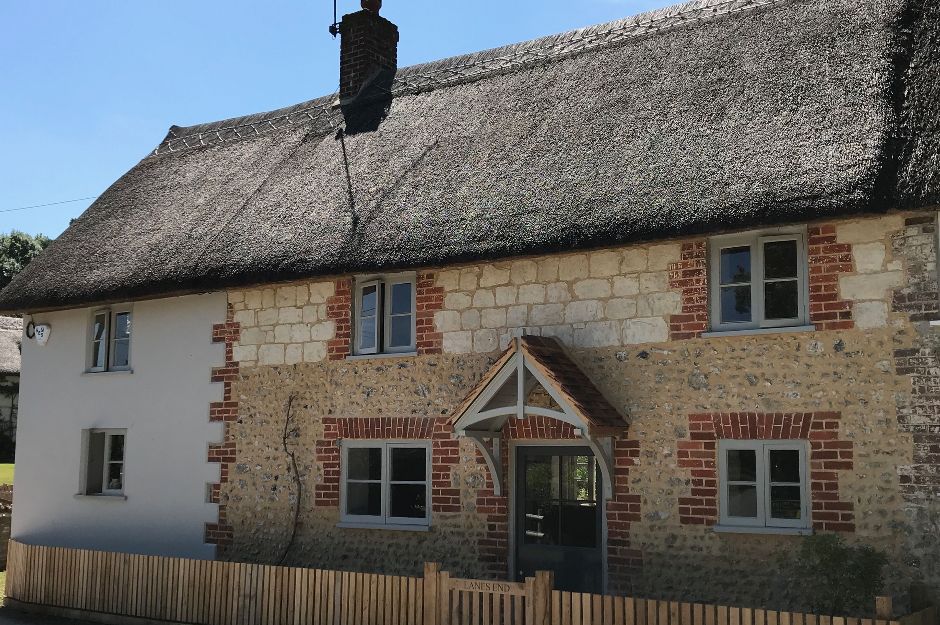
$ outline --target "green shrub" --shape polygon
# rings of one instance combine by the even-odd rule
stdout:
[[[881,593],[884,585],[883,570],[887,562],[887,556],[867,545],[848,545],[841,536],[833,533],[804,537],[797,552],[789,551],[783,557],[792,576],[793,589],[812,607],[813,612],[830,615],[867,615],[873,613],[875,596]]]

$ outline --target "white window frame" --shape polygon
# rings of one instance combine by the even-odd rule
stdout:
[[[725,528],[740,527],[790,530],[795,529],[807,530],[811,528],[810,507],[811,494],[808,487],[808,477],[809,469],[807,440],[733,440],[725,439],[719,441],[718,450],[719,490],[719,526]],[[801,519],[778,519],[770,517],[771,503],[771,488],[769,455],[772,450],[790,450],[799,452],[801,515]],[[756,518],[728,516],[728,486],[739,483],[728,481],[727,454],[728,450],[747,450],[756,452],[756,484],[758,507]],[[739,482],[743,484],[751,482]]]
[[[134,316],[131,307],[127,306],[120,307],[102,308],[93,310],[90,317],[89,328],[89,335],[86,360],[87,360],[86,373],[97,373],[111,371],[131,371],[133,328],[133,322]],[[128,365],[115,366],[111,364],[114,362],[114,353],[116,338],[115,330],[117,316],[123,314],[130,315],[131,330],[128,340]],[[105,315],[105,326],[104,333],[100,342],[105,344],[105,363],[99,367],[94,360],[94,347],[96,342],[94,336],[94,329],[97,317]]]
[[[100,372],[107,371],[108,363],[108,357],[110,341],[111,311],[107,309],[94,310],[91,316],[89,331],[89,348],[88,361],[89,365],[86,371],[93,372]],[[104,317],[104,330],[100,340],[95,340],[95,327],[99,317]],[[95,358],[95,343],[99,343],[102,345],[104,357],[102,365],[97,365]]]
[[[340,498],[340,518],[342,523],[351,525],[383,528],[407,526],[418,527],[429,527],[431,516],[431,441],[375,440],[343,440],[341,451]],[[404,448],[423,449],[425,453],[426,514],[424,518],[407,518],[390,516],[391,479],[390,471],[391,465],[391,450]],[[375,516],[347,514],[347,493],[348,461],[349,449],[376,448],[381,449],[381,516]],[[422,482],[396,482],[395,483],[419,484]]]
[[[711,327],[714,332],[780,328],[806,326],[809,322],[808,258],[805,229],[795,231],[791,230],[774,229],[741,234],[716,236],[710,240],[709,267],[709,292]],[[795,318],[766,320],[764,306],[764,244],[777,241],[797,241],[797,252],[798,314]],[[721,275],[720,256],[722,249],[749,246],[751,259],[751,320],[747,322],[723,322],[721,318]]]
[[[127,429],[109,428],[94,428],[82,430],[82,445],[79,494],[83,496],[98,497],[122,497],[126,489],[126,476],[128,441]],[[91,461],[90,455],[91,439],[92,434],[105,434],[105,444],[103,449],[102,468],[102,486],[100,492],[89,492],[88,479],[89,465]],[[113,436],[122,436],[124,440],[124,451],[121,463],[121,473],[122,489],[112,489],[106,488],[110,465],[114,463],[110,459],[111,444]]]
[[[361,355],[368,354],[375,354],[379,352],[379,346],[383,335],[382,326],[383,312],[384,308],[382,300],[382,281],[377,279],[365,281],[356,283],[356,291],[354,317],[356,322],[354,336],[354,348],[353,353]],[[376,291],[376,311],[375,336],[373,346],[369,347],[363,347],[360,343],[360,338],[362,335],[362,329],[361,324],[363,317],[361,312],[362,308],[363,291],[370,287],[375,287]]]
[[[352,353],[356,355],[395,354],[407,354],[416,352],[416,319],[417,315],[416,294],[416,275],[412,273],[357,278],[355,282],[353,348]],[[410,345],[390,347],[392,308],[391,304],[392,286],[398,284],[409,284],[411,288],[411,340]],[[362,297],[364,289],[375,286],[378,292],[377,303],[376,339],[373,346],[362,347],[359,340],[362,333],[361,324]]]

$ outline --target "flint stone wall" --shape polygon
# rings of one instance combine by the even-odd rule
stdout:
[[[940,429],[934,378],[911,384],[920,375],[936,375],[929,362],[910,372],[897,354],[935,358],[938,332],[928,324],[937,311],[923,305],[925,290],[936,289],[936,233],[917,215],[890,214],[883,217],[834,223],[834,243],[852,254],[834,279],[833,298],[850,310],[846,329],[669,341],[669,317],[681,312],[683,291],[670,285],[670,272],[681,257],[682,242],[469,266],[437,271],[436,284],[444,290],[444,308],[435,314],[435,330],[443,334],[444,354],[332,362],[322,357],[265,365],[254,352],[278,341],[274,312],[259,320],[258,309],[295,308],[310,331],[323,321],[319,309],[305,323],[302,316],[314,290],[325,300],[333,280],[307,284],[278,300],[276,289],[260,290],[261,295],[233,291],[231,302],[248,329],[258,328],[251,350],[235,353],[242,366],[234,389],[239,417],[232,425],[237,459],[221,495],[235,536],[226,558],[276,562],[290,539],[296,491],[281,442],[288,397],[296,396],[296,426],[289,443],[297,452],[304,492],[296,541],[286,562],[343,569],[418,574],[424,560],[437,560],[457,575],[487,577],[488,563],[480,560],[489,518],[477,509],[477,495],[488,488],[488,475],[479,455],[464,441],[452,471],[452,487],[460,489],[461,513],[435,513],[429,533],[338,529],[338,508],[314,505],[315,484],[338,477],[325,474],[316,454],[324,417],[448,417],[516,332],[558,336],[594,383],[631,422],[628,437],[639,442],[639,451],[624,488],[640,497],[640,511],[626,537],[642,563],[610,580],[612,589],[643,596],[802,609],[772,562],[777,554],[795,549],[800,537],[721,534],[706,526],[680,523],[679,499],[691,495],[690,471],[678,465],[678,442],[689,437],[689,415],[700,412],[840,412],[838,439],[853,442],[853,468],[838,475],[840,497],[854,504],[854,531],[845,535],[890,554],[889,590],[904,598],[912,584],[940,588],[940,571],[926,563],[940,561],[940,543],[926,536],[940,523],[934,498],[925,495],[927,475],[939,475],[937,459],[920,443],[904,414],[914,404],[922,432]],[[296,344],[305,346],[308,334],[298,331]]]

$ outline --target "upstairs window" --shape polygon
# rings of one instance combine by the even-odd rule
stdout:
[[[429,496],[430,448],[427,442],[348,441],[343,441],[342,466],[342,499],[341,506],[343,522],[375,526],[429,526]]]
[[[414,275],[376,278],[357,282],[355,305],[355,354],[359,355],[385,353],[406,353],[415,351],[415,282]]]
[[[808,324],[808,309],[807,262],[805,237],[802,233],[767,235],[757,234],[714,238],[711,243],[710,276],[713,330],[719,331],[800,326]]]
[[[90,357],[88,371],[94,372],[130,370],[130,349],[132,326],[132,315],[130,311],[125,309],[112,310],[108,309],[97,311],[93,314],[90,332]]]
[[[721,483],[720,502],[720,525],[727,527],[808,529],[810,525],[807,486],[806,441],[788,441],[722,440],[719,444],[719,470]]]
[[[124,489],[124,473],[126,430],[120,429],[106,429],[102,430],[85,430],[84,435],[84,449],[83,482],[82,495],[109,495],[114,496],[123,495]]]

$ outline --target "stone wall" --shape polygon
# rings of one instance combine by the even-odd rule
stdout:
[[[819,491],[837,493],[833,499],[820,496],[813,515],[819,531],[835,530],[890,554],[890,590],[904,597],[911,584],[940,588],[937,495],[940,490],[937,359],[940,335],[928,322],[937,315],[936,247],[933,216],[892,214],[883,217],[809,225],[812,332],[701,338],[707,319],[707,274],[703,270],[705,239],[475,265],[421,273],[435,285],[432,334],[442,350],[404,357],[349,360],[329,357],[329,341],[349,341],[332,333],[327,303],[345,278],[277,288],[232,292],[233,319],[242,326],[233,354],[239,368],[231,389],[238,413],[229,425],[234,459],[218,494],[233,532],[229,558],[277,562],[290,540],[298,487],[281,444],[289,397],[296,411],[289,442],[300,463],[300,525],[286,562],[395,573],[418,573],[424,560],[438,560],[457,575],[496,577],[507,570],[506,497],[495,498],[485,464],[469,442],[456,440],[440,427],[516,332],[557,336],[593,382],[631,422],[628,435],[618,442],[614,501],[608,504],[610,588],[645,596],[798,608],[771,561],[798,545],[800,537],[727,534],[712,530],[707,502],[693,515],[691,500],[710,496],[715,473],[695,475],[687,454],[697,418],[710,415],[713,440],[722,437],[722,415],[753,414],[770,423],[798,414],[807,419],[807,434],[839,445],[814,445],[813,468]],[[430,532],[338,529],[336,444],[340,432],[358,432],[349,420],[386,427],[375,419],[424,420],[433,434],[436,500]]]

